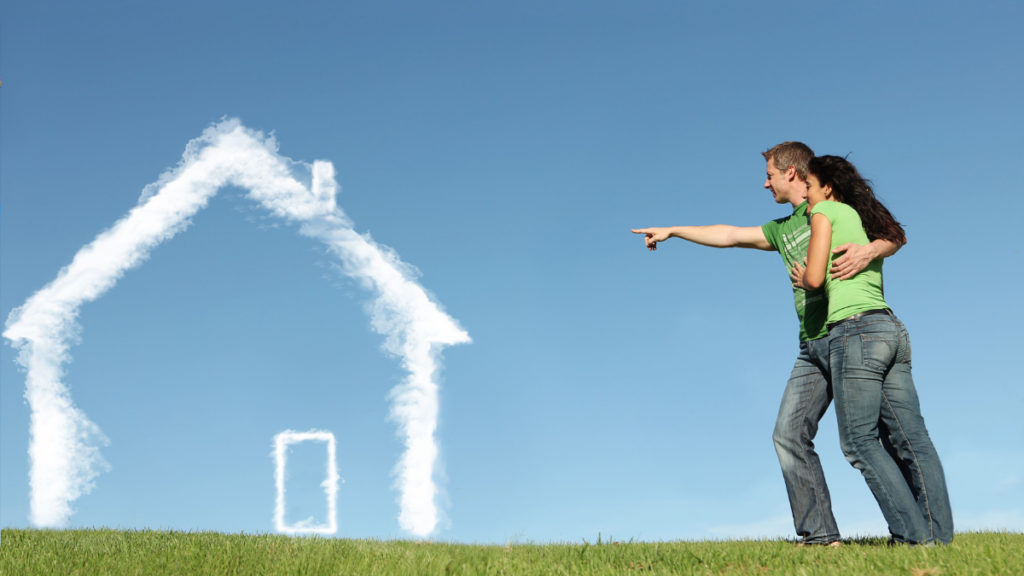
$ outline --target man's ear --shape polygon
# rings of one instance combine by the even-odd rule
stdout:
[[[797,173],[794,165],[790,165],[786,171],[786,177],[788,181],[793,181],[797,179]]]

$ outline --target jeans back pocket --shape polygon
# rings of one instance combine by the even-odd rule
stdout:
[[[893,363],[897,349],[895,339],[882,334],[875,334],[870,333],[859,335],[861,342],[862,361],[864,365],[876,368],[882,370],[889,368]]]

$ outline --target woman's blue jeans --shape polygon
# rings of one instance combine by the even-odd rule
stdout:
[[[953,520],[942,465],[925,426],[911,372],[911,346],[907,330],[899,320],[888,314],[873,314],[837,325],[829,333],[829,358],[841,445],[848,461],[861,472],[879,505],[895,541],[908,543],[949,542],[953,539]],[[880,443],[880,421],[885,427],[898,457],[904,465],[902,469]]]

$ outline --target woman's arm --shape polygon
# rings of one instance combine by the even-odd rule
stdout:
[[[824,284],[828,265],[831,245],[832,227],[828,218],[824,214],[816,213],[811,216],[811,235],[808,248],[807,265],[803,283],[807,289],[816,290]]]

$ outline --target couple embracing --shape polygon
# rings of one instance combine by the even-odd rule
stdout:
[[[644,234],[647,248],[656,251],[658,243],[673,237],[712,247],[741,247],[780,252],[789,273],[800,327],[799,352],[782,399],[773,438],[787,488],[797,534],[803,544],[839,545],[840,536],[820,461],[813,445],[819,422],[834,397],[842,451],[850,463],[862,473],[889,526],[892,542],[914,545],[948,544],[953,538],[953,520],[942,466],[924,423],[911,373],[911,347],[907,330],[884,301],[882,282],[883,259],[894,254],[907,241],[902,227],[874,195],[870,184],[845,157],[817,156],[801,142],[784,142],[762,153],[768,165],[765,185],[779,204],[790,203],[794,209],[793,214],[758,227],[698,226],[634,229],[634,233]]]

